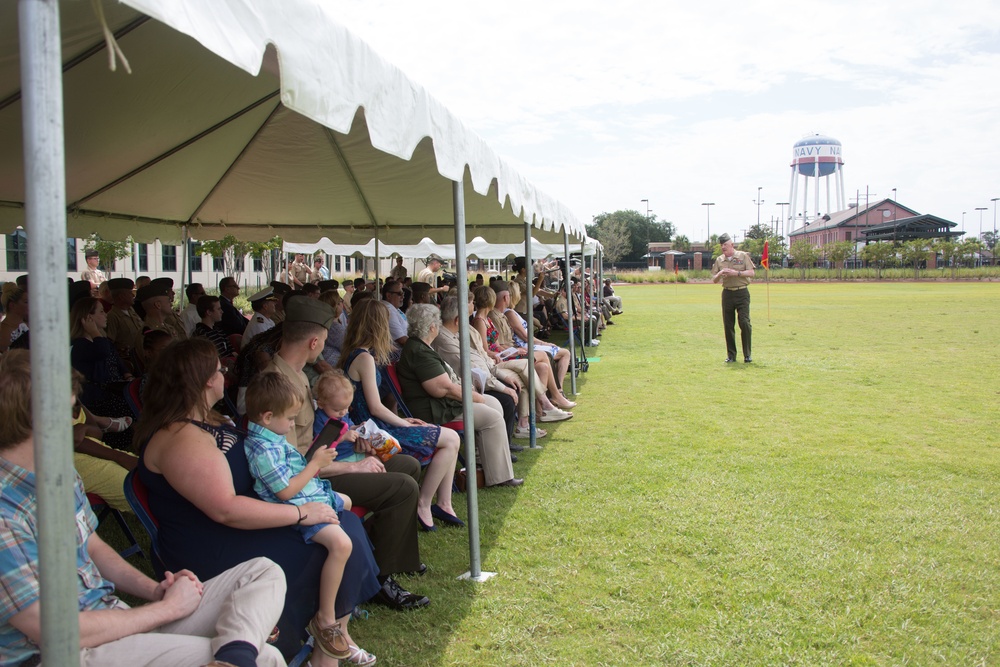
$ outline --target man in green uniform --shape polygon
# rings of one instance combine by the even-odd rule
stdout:
[[[131,359],[131,351],[142,330],[143,322],[133,308],[135,297],[133,291],[133,280],[126,278],[115,278],[108,281],[112,299],[112,307],[107,316],[107,337],[113,341],[123,359]]]
[[[745,364],[751,362],[751,333],[749,284],[755,273],[755,267],[748,253],[735,249],[731,237],[727,234],[722,234],[719,238],[723,254],[716,258],[712,268],[713,282],[723,284],[722,300],[723,320],[727,351],[726,363],[736,362],[735,323],[739,322]]]

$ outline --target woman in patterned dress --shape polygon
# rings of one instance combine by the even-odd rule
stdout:
[[[452,485],[460,442],[458,434],[450,429],[428,424],[418,419],[400,417],[385,405],[384,400],[387,393],[382,381],[392,348],[388,324],[388,312],[383,304],[373,299],[367,299],[354,305],[344,338],[339,365],[354,385],[355,391],[349,414],[354,424],[361,424],[370,419],[398,440],[404,452],[420,460],[427,468],[422,484],[417,508],[418,520],[425,530],[433,529],[432,503],[436,494],[438,508],[451,515],[455,514],[451,500]]]

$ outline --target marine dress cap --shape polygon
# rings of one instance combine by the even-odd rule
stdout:
[[[287,303],[285,309],[286,314],[285,323],[298,322],[308,322],[316,324],[328,329],[332,326],[336,318],[335,310],[323,301],[306,297],[293,297]]]

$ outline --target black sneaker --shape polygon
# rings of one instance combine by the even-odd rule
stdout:
[[[725,363],[733,363],[737,360],[734,358],[726,358],[725,361]]]
[[[416,609],[429,605],[429,600],[427,597],[418,595],[405,590],[391,576],[386,578],[382,585],[382,587],[373,599],[377,602],[393,609],[404,611]]]

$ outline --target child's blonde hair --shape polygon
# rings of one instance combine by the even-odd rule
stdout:
[[[342,370],[338,369],[334,369],[325,372],[319,376],[313,388],[313,394],[317,400],[321,400],[325,398],[332,398],[339,395],[345,395],[353,398],[354,390],[353,385]]]
[[[258,375],[252,380],[247,388],[245,400],[247,418],[251,421],[257,421],[266,411],[275,414],[283,414],[296,407],[301,407],[305,399],[301,391],[286,377],[278,372],[266,372]]]

